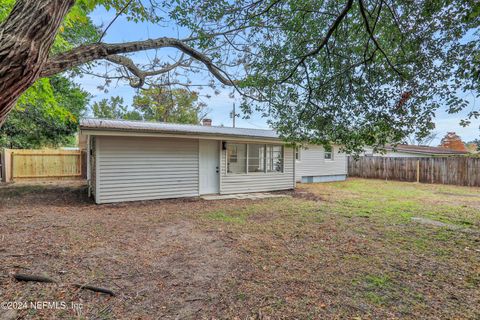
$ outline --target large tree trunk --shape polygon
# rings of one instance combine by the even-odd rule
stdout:
[[[69,10],[74,4],[76,0],[17,0],[13,9],[6,21],[0,27],[0,128],[8,114],[21,94],[31,86],[37,79],[47,59],[57,31]]]
[[[194,59],[204,64],[211,74],[223,84],[228,85],[234,85],[235,81],[231,80],[226,74],[214,64],[210,58],[187,44],[188,40],[182,40],[165,37],[140,41],[113,44],[97,43],[84,45],[52,57],[48,56],[57,31],[69,10],[74,4],[76,0],[17,0],[15,6],[7,19],[0,27],[0,128],[4,122],[8,114],[21,94],[26,90],[40,77],[47,77],[95,60],[105,59],[124,66],[140,79],[140,86],[144,77],[159,74],[170,71],[177,66],[176,64],[156,71],[143,71],[136,67],[130,59],[119,54],[166,47],[175,48]]]

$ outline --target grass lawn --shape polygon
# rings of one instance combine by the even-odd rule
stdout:
[[[86,199],[82,188],[30,187],[0,187],[0,301],[64,301],[83,304],[81,317],[102,319],[199,318],[277,319],[282,318],[317,319],[327,318],[372,319],[418,318],[447,319],[480,319],[480,189],[462,187],[352,179],[346,182],[300,185],[295,192],[288,192],[289,197],[260,200],[201,201],[196,199],[140,202],[97,206]],[[26,310],[18,310],[17,316],[28,318],[71,318],[77,316],[73,310]],[[14,272],[49,275],[59,280],[60,284],[21,283],[11,279]],[[110,288],[118,294],[112,297],[73,288],[70,283],[86,283]]]

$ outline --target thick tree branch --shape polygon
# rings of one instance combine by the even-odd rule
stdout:
[[[175,48],[194,59],[204,64],[210,73],[223,84],[230,86],[234,85],[233,81],[229,79],[225,72],[215,65],[209,57],[185,43],[184,41],[173,38],[161,37],[163,38],[151,39],[147,40],[122,43],[109,44],[101,43],[81,46],[70,51],[54,56],[47,61],[41,73],[40,77],[47,77],[90,62],[101,59],[105,59],[110,56],[125,53],[129,53],[153,49],[166,48]]]
[[[107,56],[105,59],[113,63],[118,64],[123,66],[134,75],[138,79],[135,82],[132,78],[129,85],[135,88],[140,88],[144,85],[146,77],[158,75],[166,73],[173,70],[178,67],[184,65],[184,58],[183,60],[184,55],[182,54],[181,58],[176,62],[163,68],[157,70],[147,71],[141,70],[132,60],[127,57],[119,55],[115,55]]]

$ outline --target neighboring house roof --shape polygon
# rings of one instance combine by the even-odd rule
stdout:
[[[416,153],[420,154],[441,155],[467,154],[469,152],[462,151],[458,151],[450,149],[440,147],[424,146],[410,145],[400,144],[394,147],[392,146],[385,147],[388,150],[399,152]]]
[[[207,136],[224,136],[265,139],[281,140],[276,132],[272,130],[241,128],[224,127],[216,126],[209,126],[182,124],[158,122],[137,121],[123,120],[117,120],[99,119],[88,118],[80,120],[80,130],[110,131],[139,132],[174,134]]]

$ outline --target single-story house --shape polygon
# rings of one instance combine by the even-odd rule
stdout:
[[[397,157],[443,157],[463,155],[467,154],[469,152],[458,151],[450,149],[440,147],[436,147],[419,145],[414,145],[401,144],[394,146],[385,146],[385,153],[375,153],[371,148],[365,148],[363,155],[366,156]]]
[[[312,182],[329,179],[320,176],[332,176],[332,180],[338,180],[340,176],[346,178],[346,158],[344,154],[335,153],[337,147],[327,151],[316,146],[295,152],[295,148],[283,142],[274,131],[268,130],[180,124],[117,120],[83,119],[80,124],[80,134],[86,136],[88,153],[87,176],[91,193],[97,203],[102,203],[198,196],[208,194],[227,194],[295,189],[296,181]],[[317,157],[319,164],[314,163]]]

